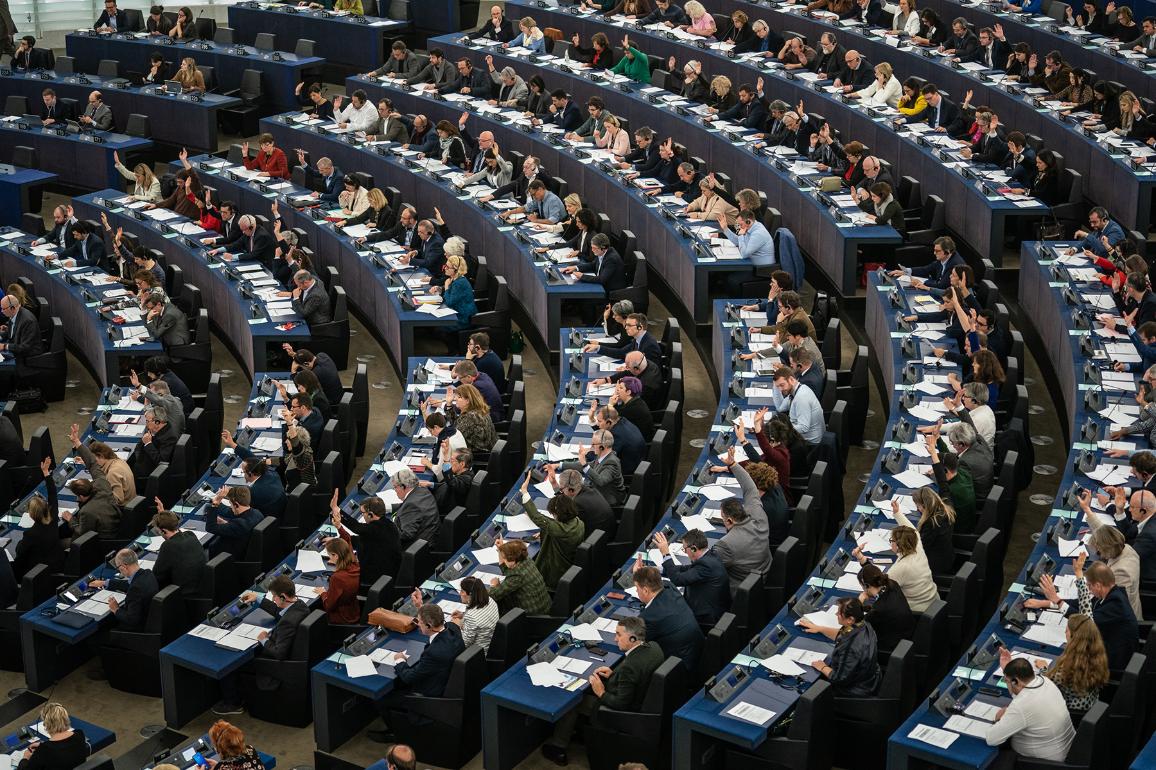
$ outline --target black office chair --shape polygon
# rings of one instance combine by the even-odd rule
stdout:
[[[272,51],[276,50],[276,34],[267,32],[260,32],[255,35],[254,47],[263,51]]]
[[[315,56],[316,42],[313,40],[302,38],[297,41],[294,51],[295,55],[299,58],[310,58]]]
[[[120,691],[159,698],[161,691],[159,653],[161,648],[186,631],[192,624],[188,621],[180,586],[173,584],[161,589],[150,601],[145,626],[136,632],[113,627],[109,630],[106,643],[99,645],[98,652],[110,686]]]
[[[134,32],[139,32],[144,31],[145,27],[143,12],[139,9],[127,8],[124,9],[127,20],[127,31]]]
[[[27,97],[19,95],[8,95],[5,100],[5,114],[8,116],[20,116],[30,114],[30,103]]]
[[[589,761],[592,769],[617,768],[623,762],[639,762],[654,768],[670,766],[672,714],[685,702],[687,686],[687,674],[680,658],[673,656],[666,659],[652,675],[640,708],[636,711],[622,711],[599,706],[584,732]]]
[[[218,112],[224,119],[223,124],[227,125],[232,133],[243,136],[250,136],[257,133],[260,114],[263,107],[264,97],[262,75],[259,70],[245,69],[242,75],[239,88],[223,93],[227,96],[235,96],[243,100],[241,105],[222,109]]]
[[[292,648],[288,660],[279,660],[257,657],[243,672],[245,704],[250,715],[267,722],[300,728],[308,726],[312,720],[312,689],[310,685],[310,672],[330,651],[327,615],[324,610],[315,609],[302,622],[294,636]]]
[[[47,336],[45,352],[37,355],[28,357],[24,365],[37,371],[36,384],[40,387],[42,396],[47,402],[58,402],[64,399],[68,367],[65,345],[65,338],[62,321],[57,317],[51,317],[51,330]]]
[[[235,30],[227,26],[218,25],[212,38],[213,42],[219,45],[228,46],[232,46],[236,44]]]
[[[98,64],[97,75],[104,79],[114,79],[120,77],[120,64],[119,60],[111,59],[101,59]]]
[[[58,76],[71,75],[75,73],[75,57],[62,55],[57,57],[54,70]]]
[[[814,683],[796,702],[794,716],[785,735],[772,735],[754,750],[728,749],[724,756],[723,766],[753,770],[768,770],[786,768],[794,770],[824,770],[832,766],[833,749],[834,743],[830,730],[833,713],[833,693],[829,682],[821,680]]]
[[[204,80],[206,93],[214,93],[217,87],[217,81],[215,75],[215,67],[206,65],[198,65],[198,69],[201,73]]]
[[[857,748],[855,762],[857,767],[884,768],[887,742],[892,733],[912,711],[915,699],[915,667],[912,659],[912,641],[901,640],[890,655],[877,693],[873,696],[855,697],[834,696],[833,701],[833,733]]]
[[[217,25],[215,19],[208,17],[202,17],[196,19],[194,23],[195,35],[196,39],[208,41],[215,39]]]
[[[57,584],[53,579],[49,565],[39,563],[21,577],[18,598],[12,607],[0,608],[0,669],[8,671],[24,671],[20,635],[20,616],[46,601],[52,596]]]

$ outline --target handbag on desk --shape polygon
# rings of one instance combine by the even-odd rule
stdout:
[[[369,623],[380,626],[388,630],[400,633],[406,633],[415,629],[415,618],[389,609],[380,608],[370,612]]]

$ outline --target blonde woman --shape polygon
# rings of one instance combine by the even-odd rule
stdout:
[[[887,106],[893,108],[897,106],[903,90],[900,81],[894,76],[892,65],[886,62],[874,66],[875,80],[867,88],[851,93],[850,97],[861,99],[863,104],[867,106],[880,107]]]
[[[714,222],[721,216],[725,216],[728,227],[734,228],[738,212],[737,208],[718,195],[710,181],[705,178],[699,181],[700,195],[686,207],[686,213],[692,219]]]
[[[583,207],[580,196],[576,193],[570,193],[563,200],[568,217],[558,223],[540,222],[532,225],[536,230],[556,233],[560,233],[564,239],[569,239],[578,233],[577,218],[578,213]]]
[[[605,118],[603,126],[604,130],[600,131],[596,128],[593,135],[597,146],[603,149],[609,149],[612,154],[621,158],[630,152],[630,138],[627,132],[622,129],[618,120],[615,116],[609,115]]]
[[[368,207],[358,215],[343,222],[334,223],[336,227],[351,226],[362,224],[366,224],[373,230],[384,231],[389,228],[392,217],[392,211],[382,190],[375,187],[367,193]]]
[[[162,199],[160,181],[155,176],[147,164],[137,164],[131,171],[121,163],[118,152],[114,151],[113,157],[116,169],[126,180],[134,182],[134,189],[132,194],[133,200],[153,203],[157,203]]]
[[[40,716],[43,730],[49,737],[47,741],[35,740],[23,753],[22,758],[17,766],[18,770],[59,770],[63,768],[74,768],[84,763],[89,754],[89,746],[83,731],[72,728],[69,714],[60,703],[50,702],[41,707]]]
[[[173,79],[182,85],[182,91],[187,92],[196,92],[203,93],[206,89],[203,73],[199,70],[195,61],[192,57],[186,57],[182,59],[179,68]]]
[[[454,421],[455,429],[461,433],[469,449],[474,452],[489,452],[497,440],[497,435],[489,412],[489,408],[479,390],[473,384],[462,384],[453,390],[452,400],[458,414]]]
[[[683,26],[684,30],[690,34],[707,38],[714,37],[717,31],[715,21],[712,15],[708,13],[702,3],[697,0],[689,0],[684,7],[684,11],[690,20],[690,24]]]
[[[545,41],[544,34],[533,18],[528,16],[522,18],[519,22],[520,33],[508,43],[503,43],[503,48],[525,47],[534,53],[545,53]]]
[[[712,78],[707,98],[707,102],[712,112],[725,112],[734,106],[737,102],[737,97],[732,87],[732,83],[728,77],[720,75]]]
[[[887,574],[900,586],[912,612],[923,613],[938,596],[938,590],[922,546],[919,533],[894,502],[892,515],[899,524],[890,531],[890,547],[896,556],[895,560]],[[863,566],[871,561],[858,545],[851,553]]]
[[[932,573],[946,574],[950,573],[954,564],[953,534],[955,519],[955,512],[931,487],[925,486],[915,491],[912,496],[920,516],[919,522],[916,527]],[[893,500],[893,511],[899,504]]]
[[[458,315],[457,329],[468,328],[471,320],[477,309],[475,301],[474,290],[467,277],[468,269],[467,263],[463,256],[454,254],[447,257],[443,267],[445,278],[444,284],[440,289],[443,296],[443,304],[455,310]],[[450,255],[450,242],[446,243],[446,253]]]

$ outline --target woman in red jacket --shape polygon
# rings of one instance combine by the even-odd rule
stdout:
[[[360,622],[360,606],[358,598],[358,592],[360,585],[360,566],[349,543],[339,538],[331,538],[325,545],[329,563],[335,566],[335,571],[330,575],[328,589],[321,594],[322,604],[328,615],[329,622],[340,624],[355,624]]]
[[[256,169],[264,176],[289,180],[291,175],[286,155],[281,149],[276,147],[273,136],[268,133],[263,133],[258,138],[260,150],[256,157],[250,159],[248,155],[249,146],[247,141],[242,143],[242,156],[246,169],[251,170]]]

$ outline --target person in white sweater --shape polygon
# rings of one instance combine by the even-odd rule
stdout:
[[[883,62],[874,66],[875,79],[870,85],[861,90],[853,92],[849,96],[862,100],[863,105],[874,107],[886,107],[896,108],[902,92],[902,83],[894,76],[892,67],[888,62]]]
[[[944,398],[944,404],[950,412],[959,417],[961,421],[957,423],[950,423],[943,425],[942,432],[949,440],[955,429],[966,423],[970,423],[977,433],[988,446],[994,446],[996,427],[996,419],[992,407],[988,405],[989,389],[982,383],[970,382],[963,385],[954,398]]]
[[[920,613],[926,610],[938,596],[938,591],[917,530],[902,511],[896,511],[894,516],[898,526],[891,530],[890,545],[897,558],[886,573],[900,586],[912,612]],[[852,553],[861,565],[871,561],[857,546]]]
[[[988,728],[985,739],[988,746],[998,746],[1010,741],[1010,747],[1017,755],[1027,758],[1060,761],[1065,760],[1076,733],[1062,693],[1050,679],[1036,674],[1030,661],[1024,658],[1013,658],[1004,668],[1003,674],[1013,699],[1011,703],[997,712],[995,724]]]

